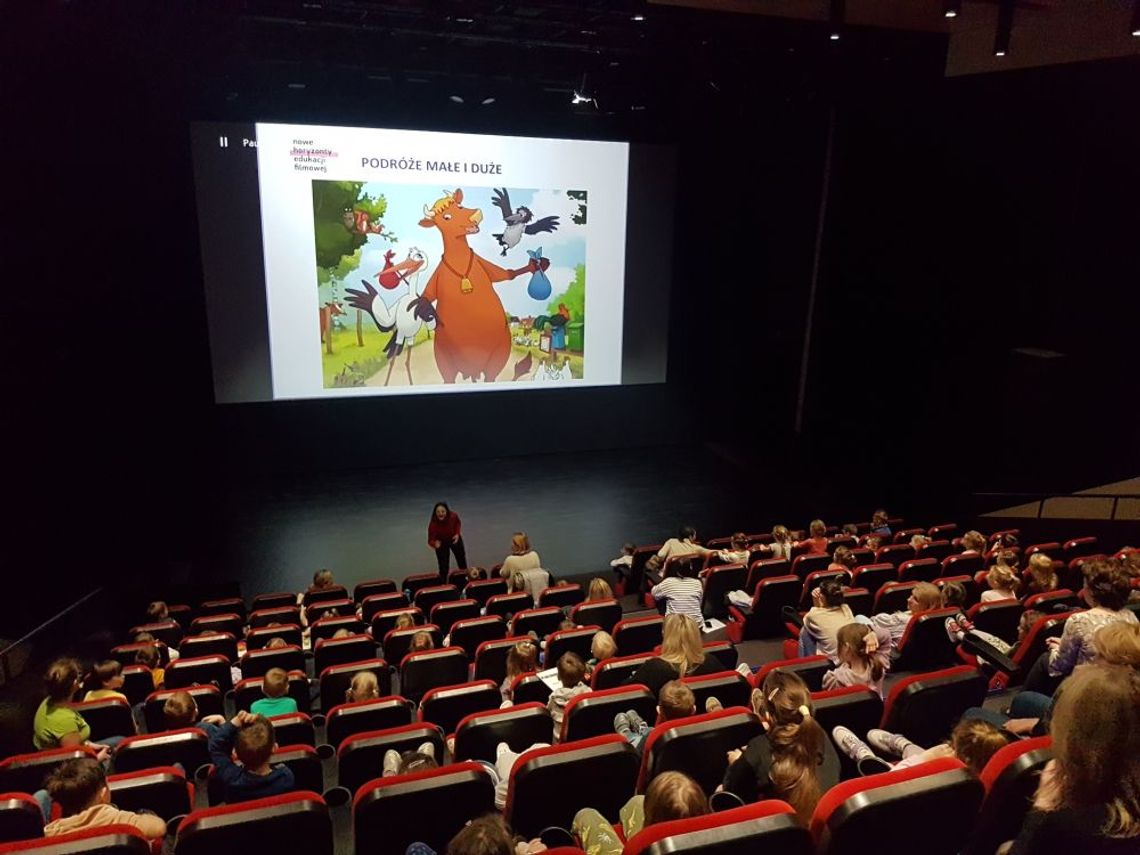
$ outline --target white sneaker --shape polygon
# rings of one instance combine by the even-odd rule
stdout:
[[[751,679],[754,673],[751,667],[746,663],[739,663],[735,670],[746,678]]]
[[[496,753],[496,759],[500,758],[504,754],[511,751],[509,744],[505,742],[501,742],[497,744]]]
[[[877,752],[902,757],[906,748],[912,742],[904,736],[880,729],[873,729],[868,732],[867,741]]]
[[[417,751],[435,760],[435,748],[433,743],[429,742],[425,742],[418,746]]]
[[[383,754],[382,769],[382,776],[386,777],[398,775],[400,766],[400,754],[393,749],[389,749]]]

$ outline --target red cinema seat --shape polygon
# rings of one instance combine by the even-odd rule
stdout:
[[[591,687],[596,690],[612,688],[622,684],[633,675],[644,662],[653,657],[651,653],[646,652],[630,656],[612,657],[600,662],[595,666],[591,678]]]
[[[715,657],[726,670],[732,670],[736,668],[739,662],[739,655],[736,647],[730,640],[724,640],[703,642],[702,647],[707,657]]]
[[[129,737],[121,742],[116,749],[114,759],[115,770],[120,773],[136,771],[178,764],[191,775],[200,767],[209,764],[208,741],[205,732],[197,728],[186,728],[152,734]]]
[[[926,534],[932,541],[943,540],[949,540],[957,535],[958,528],[957,524],[951,523],[946,523],[933,526],[929,528]]]
[[[897,543],[892,545],[883,546],[878,549],[876,553],[876,563],[889,563],[897,568],[904,562],[916,558],[914,549],[907,543]]]
[[[748,680],[737,671],[733,670],[711,674],[685,677],[681,680],[694,693],[697,711],[704,711],[706,699],[716,697],[725,708],[737,706],[749,707],[752,688]],[[653,719],[647,719],[652,725]]]
[[[920,746],[933,746],[946,738],[965,710],[971,707],[981,706],[987,692],[987,679],[977,668],[963,665],[923,674],[913,675],[902,679],[893,685],[886,699],[881,728],[894,733],[900,733]]]
[[[208,632],[219,633],[230,633],[236,637],[242,634],[246,620],[242,615],[232,613],[214,614],[199,617],[193,620],[190,627],[190,632],[195,635]]]
[[[275,741],[281,746],[291,746],[302,745],[312,747],[316,747],[315,727],[311,717],[305,713],[298,712],[278,715],[268,718],[274,729]]]
[[[320,674],[330,667],[375,658],[378,652],[376,642],[370,634],[361,633],[339,638],[329,638],[315,642],[313,656],[315,673]]]
[[[622,608],[618,600],[595,600],[581,603],[572,608],[570,614],[570,619],[580,626],[595,625],[612,634],[615,626],[622,618]]]
[[[541,641],[557,630],[564,619],[562,609],[555,607],[540,608],[526,609],[514,614],[510,624],[510,633],[514,636],[525,636],[533,632]]]
[[[851,586],[867,588],[873,596],[885,585],[898,580],[898,572],[894,565],[888,564],[877,564],[873,563],[861,566],[857,566],[853,572]]]
[[[374,779],[358,791],[353,802],[352,821],[355,853],[404,853],[411,843],[422,842],[440,854],[446,852],[448,842],[471,820],[494,811],[495,784],[488,770],[478,762],[462,762],[414,774]]]
[[[301,604],[302,608],[307,608],[315,604],[322,604],[332,602],[339,602],[348,598],[348,593],[346,587],[339,585],[332,585],[327,587],[304,592],[301,599]]]
[[[894,655],[894,670],[914,670],[945,665],[955,660],[955,643],[946,632],[945,621],[957,614],[957,608],[933,609],[914,615],[910,620],[898,645]]]
[[[512,636],[504,638],[484,641],[479,644],[476,650],[473,679],[490,679],[498,684],[502,683],[506,675],[506,661],[509,651],[518,642],[533,642],[529,637],[520,637]]]
[[[476,619],[480,617],[480,605],[476,600],[469,598],[439,603],[432,607],[429,614],[429,621],[440,628],[441,632],[446,635],[450,633],[454,624],[461,620]]]
[[[199,616],[205,616],[235,614],[244,621],[246,617],[246,609],[243,599],[239,597],[227,598],[212,600],[201,603],[197,610]]]
[[[124,682],[121,692],[127,696],[128,700],[132,706],[144,702],[146,698],[155,688],[153,675],[150,669],[142,665],[125,665],[122,670]]]
[[[926,557],[904,561],[900,564],[898,570],[898,577],[900,582],[931,582],[941,574],[941,562],[932,557]]]
[[[730,591],[743,589],[747,581],[748,569],[742,564],[727,564],[710,568],[704,579],[704,588],[702,602],[702,614],[722,620],[728,617],[727,595]]]
[[[479,603],[481,608],[486,606],[490,598],[494,596],[507,594],[507,583],[505,579],[497,578],[496,579],[476,580],[467,583],[463,590],[463,597],[473,599]]]
[[[915,535],[925,535],[927,531],[921,528],[912,527],[903,529],[894,529],[893,540],[893,544],[908,544]]]
[[[922,855],[956,855],[966,841],[983,795],[982,784],[956,758],[943,758],[909,768],[842,782],[825,793],[812,816],[809,828],[816,841],[818,855],[913,855],[920,840]],[[945,818],[935,834],[930,833],[932,817]],[[949,818],[966,818],[955,822]]]
[[[455,748],[454,755],[456,760],[480,760],[495,763],[498,743],[505,741],[514,752],[524,752],[536,743],[549,743],[552,737],[553,729],[552,719],[548,710],[543,704],[529,703],[498,710],[471,714],[458,724],[455,733]]]
[[[129,634],[133,638],[142,633],[148,633],[156,639],[169,647],[177,647],[184,635],[183,629],[176,620],[168,620],[140,625],[131,628]]]
[[[968,610],[967,615],[973,622],[975,629],[989,633],[1011,644],[1017,642],[1018,628],[1024,608],[1018,599],[1010,599],[979,603]]]
[[[546,654],[545,661],[553,668],[565,652],[574,652],[585,662],[591,658],[591,648],[594,635],[601,629],[597,626],[586,626],[573,629],[556,631],[546,638]]]
[[[165,688],[170,689],[183,688],[196,685],[216,685],[223,693],[233,689],[229,660],[222,656],[210,656],[180,659],[171,663],[165,670]]]
[[[421,702],[419,720],[439,726],[445,734],[452,734],[463,719],[474,713],[499,709],[502,699],[498,685],[488,680],[484,680],[460,685],[432,689],[425,694]]]
[[[868,731],[879,727],[883,716],[884,702],[874,690],[865,686],[851,686],[811,693],[815,719],[829,736],[837,725],[846,727],[862,738]],[[839,755],[843,779],[859,776],[855,762],[840,750]]]
[[[970,840],[961,855],[994,855],[1002,844],[1017,837],[1029,810],[1038,785],[1040,774],[1053,755],[1051,737],[1045,736],[1016,741],[996,752],[983,769],[980,778],[985,790],[985,797]]]
[[[415,706],[405,698],[397,696],[389,696],[376,699],[339,704],[328,711],[326,715],[326,741],[337,749],[346,738],[359,733],[389,729],[413,723],[416,715]]]
[[[617,714],[633,710],[651,725],[657,718],[657,701],[643,684],[635,684],[584,693],[572,698],[566,706],[562,726],[561,742],[565,743],[614,733],[614,719]]]
[[[338,615],[320,618],[310,626],[310,633],[314,644],[320,641],[332,639],[342,630],[346,630],[350,634],[356,635],[368,632],[369,624],[359,619],[354,613],[350,615]]]
[[[506,625],[502,618],[497,616],[483,616],[474,618],[456,621],[451,628],[450,639],[451,646],[457,646],[462,648],[470,660],[476,660],[479,647],[485,642],[490,641],[503,640],[506,636]]]
[[[214,655],[222,655],[232,663],[238,660],[236,636],[230,632],[207,632],[202,634],[187,637],[182,640],[179,649],[181,657],[192,658]]]
[[[510,696],[514,704],[521,704],[535,702],[547,704],[552,691],[549,685],[535,672],[519,674],[512,681],[510,687]]]
[[[441,603],[455,601],[460,599],[459,590],[453,585],[435,585],[416,590],[411,603],[421,609],[425,614],[430,614],[432,607]]]
[[[432,743],[437,763],[444,758],[444,734],[437,726],[426,723],[415,723],[383,730],[360,733],[347,737],[339,746],[337,752],[338,785],[354,793],[371,780],[381,777],[384,753],[390,749],[400,753],[417,750],[422,743]]]
[[[794,608],[798,603],[802,588],[800,577],[792,575],[761,578],[757,584],[750,608],[747,612],[732,605],[729,610],[731,620],[727,627],[727,635],[735,644],[747,639],[769,637],[782,634],[784,630],[783,607]]]
[[[800,824],[792,807],[783,801],[767,800],[703,816],[658,823],[644,829],[626,842],[622,855],[740,855],[744,853],[779,853],[783,855],[814,855],[814,846],[809,832]]]
[[[749,711],[741,708],[728,708],[723,710],[669,721],[655,727],[650,733],[643,746],[643,756],[637,791],[643,792],[650,781],[660,772],[674,770],[684,772],[698,782],[707,794],[711,794],[722,781],[727,767],[727,752],[745,745],[754,737],[763,732],[759,719]]]
[[[386,611],[397,611],[408,607],[409,603],[403,595],[394,591],[388,591],[383,593],[371,594],[360,603],[361,610],[360,615],[361,620],[370,624],[376,614]]]
[[[623,619],[616,624],[613,635],[618,651],[625,656],[651,651],[658,645],[662,644],[663,632],[663,617],[657,616]]]
[[[327,806],[321,796],[314,792],[300,791],[273,797],[194,811],[180,823],[177,834],[176,855],[218,855],[222,853],[248,853],[262,851],[295,851],[300,846],[307,855],[333,855],[334,847],[332,823]]]
[[[522,591],[491,596],[486,602],[485,611],[486,615],[498,615],[508,622],[517,613],[531,609],[533,605],[533,600],[529,593]]]
[[[74,704],[72,708],[81,715],[90,727],[92,740],[99,740],[115,736],[129,736],[137,733],[129,702],[119,698],[105,698],[105,699]]]
[[[152,854],[151,842],[132,826],[122,825],[112,825],[92,828],[70,834],[27,841],[20,841],[0,845],[0,853],[20,853],[31,852],[40,855],[148,855]]]
[[[940,591],[944,589],[945,585],[954,582],[962,585],[966,592],[966,597],[965,606],[968,608],[975,604],[979,601],[981,590],[973,578],[969,576],[961,575],[963,576],[945,576],[935,580],[934,584],[938,587]]]
[[[1056,590],[1032,595],[1026,598],[1023,605],[1025,611],[1034,610],[1049,613],[1066,612],[1085,607],[1080,597],[1071,590],[1064,587]]]
[[[268,627],[272,624],[289,625],[301,625],[300,608],[294,605],[292,606],[280,606],[253,611],[249,616],[249,625],[251,629],[258,629]]]
[[[0,794],[0,844],[16,841],[26,841],[42,837],[44,823],[41,809],[37,801],[30,794],[13,792]]]
[[[844,603],[852,610],[853,614],[869,617],[873,614],[873,597],[870,591],[865,588],[856,588],[847,588],[844,592]]]
[[[1070,561],[1076,558],[1090,556],[1094,554],[1098,551],[1098,541],[1096,537],[1082,537],[1068,540],[1062,545],[1062,556],[1064,561]]]
[[[348,596],[338,599],[315,602],[304,608],[305,618],[311,626],[321,620],[333,617],[356,617],[356,605]]]
[[[433,649],[441,646],[442,640],[442,635],[439,627],[434,624],[425,624],[406,629],[393,629],[388,631],[383,638],[382,651],[383,655],[386,660],[395,662],[400,661],[411,652],[411,646],[416,635],[421,632],[427,632],[431,638]]]
[[[165,702],[178,691],[186,691],[192,696],[198,708],[199,720],[211,715],[220,715],[224,713],[224,702],[222,692],[215,686],[197,686],[182,690],[162,690],[150,693],[146,698],[143,710],[145,727],[148,733],[156,733],[167,729],[164,708]]]
[[[951,554],[942,560],[942,577],[964,575],[972,577],[977,573],[985,569],[985,557],[980,555]]]
[[[808,575],[814,572],[828,569],[831,563],[831,557],[826,554],[811,553],[800,555],[793,560],[791,566],[791,573],[795,575],[802,580],[806,579]]]
[[[757,670],[752,679],[752,686],[761,687],[768,673],[774,670],[781,670],[797,674],[806,684],[810,692],[821,691],[823,675],[833,667],[829,659],[821,654],[807,657],[798,657],[766,663]]]
[[[417,607],[408,607],[380,612],[373,616],[371,623],[371,633],[374,639],[383,639],[387,633],[396,628],[396,624],[401,615],[407,614],[411,617],[415,626],[425,625],[424,613]]]
[[[538,594],[537,607],[550,607],[565,608],[575,606],[585,600],[585,593],[579,584],[565,584],[547,587]]]
[[[247,652],[265,648],[273,638],[280,638],[288,645],[294,645],[300,647],[302,643],[302,630],[299,624],[284,624],[277,626],[268,626],[249,630],[246,635],[246,646]]]
[[[362,604],[368,597],[376,595],[392,593],[398,593],[397,587],[395,581],[390,579],[376,579],[362,582],[356,584],[353,590],[353,598],[355,602]]]
[[[1058,542],[1047,542],[1030,545],[1025,549],[1023,566],[1028,566],[1028,559],[1038,552],[1043,552],[1055,559],[1061,558],[1062,552],[1062,545]]]
[[[577,811],[591,806],[612,822],[619,821],[619,810],[634,794],[640,763],[639,754],[624,737],[614,733],[576,742],[529,750],[516,760],[510,774],[504,817],[513,830],[527,838],[537,837],[547,826],[569,828]]]
[[[1018,671],[1011,675],[997,674],[993,680],[996,689],[1020,684],[1032,666],[1047,648],[1047,639],[1054,637],[1061,637],[1067,618],[1076,612],[1064,612],[1059,614],[1047,615],[1039,619],[1030,629],[1026,636],[1009,658],[1018,665]]]
[[[281,668],[287,671],[303,671],[305,667],[305,658],[300,646],[289,645],[279,648],[265,648],[249,651],[241,658],[240,667],[243,679],[256,678],[262,678],[269,669],[276,668]]]
[[[896,582],[887,583],[881,587],[875,595],[874,610],[876,614],[897,612],[905,610],[910,596],[918,582]]]
[[[340,704],[345,702],[347,690],[351,687],[352,678],[359,672],[366,670],[373,672],[377,677],[381,696],[391,695],[391,672],[385,660],[376,658],[356,662],[332,666],[319,673],[319,682],[321,709],[327,711]]]
[[[461,647],[447,647],[438,649],[411,653],[404,657],[400,666],[400,694],[409,699],[417,702],[431,689],[446,686],[453,686],[468,682],[468,663],[466,655]]]
[[[777,559],[765,558],[752,561],[749,567],[749,572],[745,590],[750,593],[754,593],[757,585],[761,579],[779,577],[791,575],[791,563],[785,559]]]
[[[440,585],[440,577],[438,573],[422,573],[420,574],[415,574],[405,577],[401,584],[401,588],[406,594],[410,601],[419,590]]]
[[[917,558],[921,560],[926,559],[933,559],[940,565],[943,560],[958,551],[952,545],[949,540],[933,540],[922,545],[917,554]]]
[[[297,595],[290,592],[275,592],[256,595],[251,602],[250,613],[265,609],[288,607],[296,605],[297,601]]]
[[[242,679],[235,688],[233,698],[236,710],[249,711],[252,703],[264,697],[263,684],[263,678]],[[293,671],[288,673],[288,689],[287,694],[297,702],[298,710],[302,712],[309,712],[311,706],[309,681],[304,672],[300,671]]]
[[[136,812],[143,810],[150,810],[166,821],[190,813],[194,807],[194,788],[184,773],[175,767],[163,766],[143,770],[112,775],[107,778],[112,803],[121,810]]]

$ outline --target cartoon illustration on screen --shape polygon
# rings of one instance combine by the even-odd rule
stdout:
[[[570,383],[585,377],[585,331],[586,191],[471,186],[442,191],[426,185],[314,180],[312,181],[319,320],[319,354],[325,388],[364,386],[440,386],[455,383],[513,382]],[[484,211],[497,207],[505,222],[502,233],[490,234],[484,223]],[[397,252],[398,235],[420,234],[419,247]],[[544,236],[542,247],[526,239],[541,232]],[[503,267],[488,260],[507,257]]]

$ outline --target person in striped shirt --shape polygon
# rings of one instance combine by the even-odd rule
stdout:
[[[666,604],[665,614],[680,614],[688,616],[699,625],[703,622],[701,607],[703,592],[702,582],[696,577],[695,561],[673,561],[670,566],[671,574],[651,589],[651,594],[656,601],[664,600]]]

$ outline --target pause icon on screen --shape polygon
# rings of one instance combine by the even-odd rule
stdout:
[[[224,136],[221,136],[218,138],[219,142],[219,147],[223,148],[228,147],[228,137]]]

